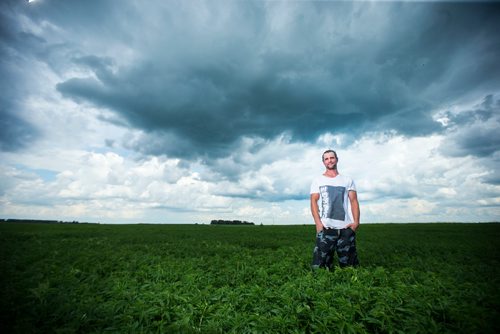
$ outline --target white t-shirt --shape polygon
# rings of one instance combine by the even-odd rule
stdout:
[[[353,222],[352,212],[350,202],[348,195],[348,191],[357,191],[354,182],[350,177],[342,175],[338,175],[335,177],[329,177],[322,175],[315,178],[312,182],[310,190],[310,194],[317,193],[321,195],[318,203],[320,211],[320,217],[323,225],[327,228],[333,228],[340,229]]]

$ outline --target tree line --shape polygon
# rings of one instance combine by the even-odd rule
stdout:
[[[213,225],[256,225],[252,222],[236,220],[212,220],[210,224]]]

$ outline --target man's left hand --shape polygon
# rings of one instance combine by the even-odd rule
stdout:
[[[346,229],[349,228],[353,230],[353,231],[357,231],[355,230],[359,227],[359,223],[352,223],[345,226]]]

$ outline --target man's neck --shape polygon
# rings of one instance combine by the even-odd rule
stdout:
[[[337,176],[338,175],[340,174],[338,173],[337,169],[327,169],[323,175],[328,177],[332,177],[332,178]]]

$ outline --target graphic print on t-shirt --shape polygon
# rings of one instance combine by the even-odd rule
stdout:
[[[344,200],[344,196],[346,188],[339,186],[330,186],[326,185],[320,187],[320,191],[322,200],[322,217],[343,221],[345,220]]]

